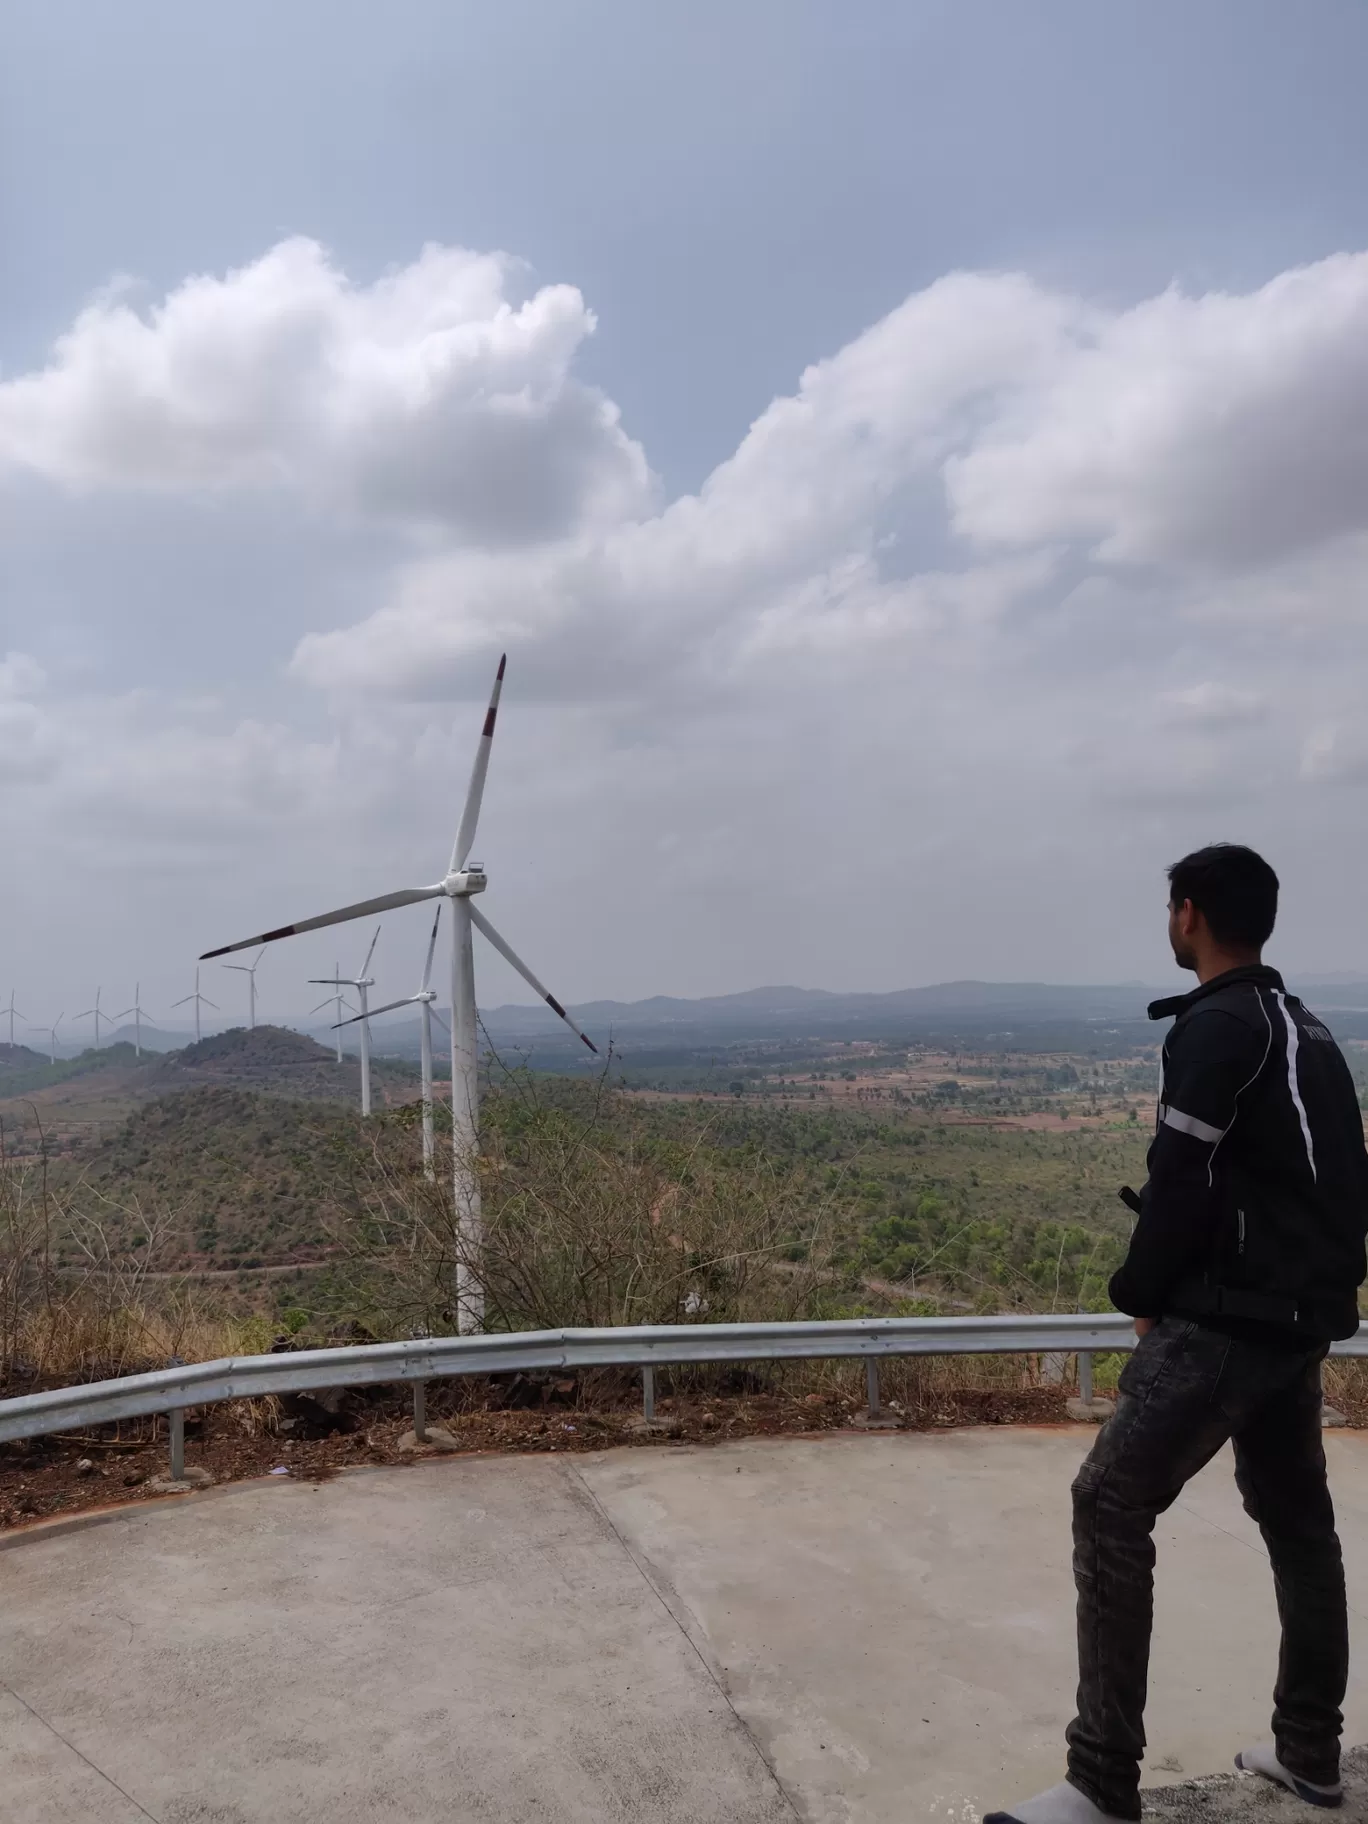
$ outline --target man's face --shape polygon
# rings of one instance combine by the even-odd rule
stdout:
[[[1189,936],[1185,934],[1184,925],[1190,921],[1193,911],[1191,901],[1184,901],[1181,906],[1175,906],[1171,900],[1168,905],[1169,916],[1168,935],[1176,963],[1181,969],[1196,970],[1198,966],[1198,959],[1192,947]]]

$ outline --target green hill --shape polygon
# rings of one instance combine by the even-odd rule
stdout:
[[[0,1042],[0,1084],[4,1083],[11,1074],[30,1070],[47,1065],[47,1058],[40,1052],[22,1044],[11,1045],[8,1041]]]
[[[361,1136],[359,1114],[318,1098],[302,1099],[235,1086],[184,1089],[145,1104],[65,1171],[74,1180],[79,1169],[81,1208],[98,1211],[126,1243],[138,1227],[136,1209],[170,1219],[171,1231],[158,1247],[159,1267],[229,1268],[319,1258],[329,1243],[328,1217]]]
[[[189,1087],[241,1086],[291,1097],[360,1103],[360,1069],[358,1059],[348,1055],[339,1066],[335,1053],[305,1035],[272,1025],[253,1028],[232,1028],[157,1059],[147,1083],[151,1093],[161,1096]],[[393,1089],[401,1097],[417,1080],[417,1072],[389,1061],[372,1063],[372,1084],[380,1099]]]
[[[173,1052],[137,1057],[131,1043],[116,1043],[52,1064],[28,1047],[0,1048],[8,1056],[0,1059],[0,1099],[33,1098],[38,1106],[70,1107],[79,1101],[83,1120],[99,1120],[103,1103],[113,1115],[122,1115],[130,1103],[190,1088],[236,1085],[288,1096],[360,1104],[360,1066],[354,1055],[338,1064],[334,1052],[301,1033],[264,1025],[254,1029],[234,1028]],[[401,1060],[379,1058],[372,1063],[372,1087],[377,1104],[408,1101],[418,1094],[419,1069]]]

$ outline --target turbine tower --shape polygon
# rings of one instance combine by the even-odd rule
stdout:
[[[432,1020],[435,1016],[434,1005],[436,994],[429,986],[432,971],[441,910],[440,902],[434,918],[420,989],[417,993],[372,1010],[370,1018],[417,1002],[421,1008],[421,1057],[422,1149],[425,1177],[435,1180],[432,1075]],[[338,1024],[340,1054],[340,1028],[360,1020],[364,1022],[363,1031],[368,1030],[367,1015],[359,1014]]]
[[[264,952],[264,946],[251,965],[222,965],[238,972],[247,973],[249,977],[249,985],[250,1029],[254,1030],[256,1023],[256,998],[255,973]],[[244,948],[250,946],[233,946],[233,948]],[[212,955],[222,954],[223,952],[208,953]]]
[[[199,984],[200,972],[198,966],[195,973],[195,988],[193,994],[173,1004],[173,1009],[193,1001],[195,1009],[195,1037],[197,1045],[201,1040],[201,1018],[200,1009],[202,1004],[211,1006],[215,1011],[219,1010],[216,1004],[201,994]]]
[[[121,1019],[132,1013],[135,1019],[135,1058],[141,1058],[141,1020],[143,1012],[140,1006],[140,983],[135,983],[135,1001],[133,1005],[115,1017]]]
[[[478,927],[486,938],[592,1052],[598,1050],[473,903],[473,897],[486,889],[487,876],[469,860],[480,811],[506,660],[501,657],[447,874],[432,885],[400,890],[301,921],[204,953],[204,960],[309,931],[436,898],[449,898],[452,908],[451,1000],[452,1107],[455,1214],[461,1244],[456,1269],[457,1328],[465,1335],[483,1327],[484,1300],[478,1265],[481,1242],[481,1215],[476,1151],[478,1140],[478,1034],[473,962],[473,928]]]
[[[357,990],[360,1012],[356,1017],[361,1023],[360,1043],[361,1111],[364,1119],[372,1113],[371,1080],[371,1047],[367,996],[369,987],[374,985],[374,978],[369,977],[368,970],[380,932],[378,925],[358,978],[341,978],[337,972],[334,978],[310,978],[312,985],[329,985],[334,987],[340,1002],[342,987],[349,986]],[[338,1042],[339,1063],[341,1060],[341,1041],[339,1033]]]
[[[346,1001],[341,991],[340,963],[335,963],[335,975],[333,979],[338,985],[334,995],[327,997],[312,1010],[311,1015],[331,1006],[337,1015],[332,1028],[336,1034],[336,1060],[339,1066],[343,1064],[344,1058],[341,1027],[350,1021],[344,1021],[342,1016],[344,1007],[350,1011],[350,1003]]]
[[[9,1022],[9,1045],[12,1052],[15,1046],[15,1018],[26,1021],[26,1017],[16,1009],[14,992],[12,988],[10,1002],[6,1008],[0,1009],[0,1014],[7,1014]]]
[[[100,1025],[101,1019],[105,1019],[106,1024],[111,1023],[108,1016],[102,1013],[100,1002],[102,988],[97,988],[94,1006],[90,1009],[73,1017],[80,1019],[93,1016],[95,1029],[95,1049],[100,1048]]]
[[[56,1056],[57,1029],[65,1015],[61,1013],[50,1028],[34,1027],[34,1031],[47,1033],[50,1041],[50,1064],[55,1066]]]

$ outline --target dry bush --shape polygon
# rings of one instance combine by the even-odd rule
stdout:
[[[1343,1413],[1356,1425],[1368,1424],[1368,1360],[1360,1358],[1332,1357],[1325,1362],[1323,1369],[1323,1383],[1326,1402]]]
[[[201,1360],[237,1352],[248,1339],[241,1324],[228,1323],[205,1306],[181,1279],[152,1283],[176,1219],[170,1212],[147,1213],[136,1203],[120,1206],[84,1187],[58,1197],[48,1182],[40,1129],[37,1155],[17,1158],[7,1153],[0,1133],[0,1384],[43,1385],[117,1376],[164,1366],[172,1359]],[[57,1240],[77,1257],[73,1265],[56,1263]]]
[[[45,1159],[15,1158],[9,1151],[0,1130],[0,1380],[8,1380],[34,1310],[50,1305],[53,1294],[52,1253],[53,1206],[48,1191]]]
[[[684,1148],[644,1141],[625,1100],[603,1093],[544,1105],[532,1095],[505,1095],[489,1113],[479,1169],[483,1210],[479,1245],[456,1220],[449,1154],[436,1181],[424,1178],[413,1135],[400,1123],[381,1129],[355,1185],[351,1211],[338,1228],[348,1300],[376,1334],[440,1333],[453,1327],[458,1266],[483,1290],[486,1328],[505,1331],[568,1327],[785,1319],[817,1314],[826,1282],[827,1209],[814,1210],[791,1174],[754,1155],[732,1157],[708,1145],[705,1131]]]

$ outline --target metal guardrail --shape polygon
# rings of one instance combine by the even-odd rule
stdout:
[[[0,1400],[0,1443],[157,1414],[171,1414],[173,1472],[180,1478],[184,1408],[244,1398],[399,1382],[414,1383],[416,1431],[423,1437],[423,1386],[428,1380],[458,1376],[611,1366],[641,1368],[646,1417],[653,1417],[655,1369],[663,1365],[835,1358],[866,1358],[872,1414],[878,1411],[877,1360],[889,1356],[1006,1353],[1077,1354],[1080,1358],[1080,1393],[1090,1399],[1092,1354],[1129,1350],[1135,1343],[1131,1320],[1119,1314],[1033,1314],[1002,1317],[869,1318],[804,1322],[591,1328],[422,1339],[404,1342],[225,1358],[94,1383],[79,1384]],[[1332,1350],[1339,1355],[1368,1355],[1367,1326]]]

